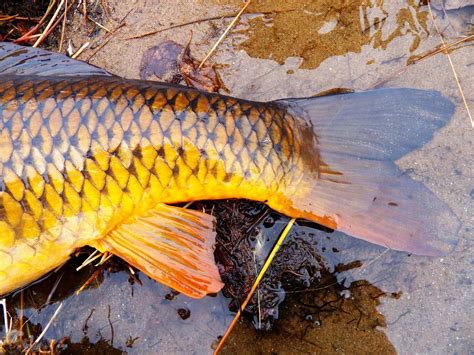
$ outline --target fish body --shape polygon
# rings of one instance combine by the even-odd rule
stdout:
[[[0,284],[5,285],[14,278],[9,274],[27,276],[38,267],[35,277],[41,274],[45,264],[50,263],[52,268],[62,263],[76,248],[89,244],[107,234],[131,215],[147,211],[159,203],[174,203],[205,199],[246,198],[268,202],[275,208],[284,203],[285,188],[299,186],[304,167],[295,119],[276,104],[267,105],[147,82],[127,81],[116,77],[92,78],[34,78],[22,76],[4,77],[0,85],[0,114],[3,119],[0,140],[3,215],[0,224],[0,278]],[[14,286],[20,286],[24,281],[20,279]]]
[[[265,202],[272,208],[291,217],[305,218],[382,245],[387,239],[395,249],[433,254],[436,249],[417,238],[416,228],[424,228],[415,221],[408,226],[416,231],[397,230],[399,241],[391,234],[378,239],[379,227],[360,227],[374,208],[389,220],[410,218],[403,211],[393,215],[388,212],[405,203],[404,192],[422,191],[430,201],[433,197],[416,185],[392,183],[382,158],[366,157],[358,147],[370,144],[362,132],[358,138],[363,144],[344,133],[341,141],[332,139],[331,125],[320,125],[321,118],[337,100],[344,107],[344,96],[359,111],[364,109],[351,101],[351,94],[329,99],[286,100],[262,103],[202,92],[190,88],[95,74],[76,76],[0,73],[0,295],[24,286],[64,263],[75,249],[88,245],[117,254],[152,277],[194,298],[218,291],[222,285],[212,256],[213,234],[211,217],[202,213],[171,206],[169,204],[206,199],[242,198]],[[395,189],[379,189],[386,181],[400,189],[402,198]],[[433,207],[437,219],[444,204]],[[357,164],[344,149],[355,152]],[[417,202],[409,202],[410,211],[416,211]],[[367,171],[376,171],[374,179],[367,177]],[[423,223],[434,214],[420,218]],[[431,136],[434,127],[425,136]]]

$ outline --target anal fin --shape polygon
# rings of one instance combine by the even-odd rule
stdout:
[[[216,293],[223,287],[213,254],[213,247],[215,239],[215,233],[213,229],[214,217],[201,212],[163,204],[158,204],[155,208],[141,215],[131,217],[103,238],[95,241],[90,245],[103,252],[108,251],[118,256],[150,277],[188,296],[199,299],[209,293]]]

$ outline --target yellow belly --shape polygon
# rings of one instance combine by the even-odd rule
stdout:
[[[0,199],[0,294],[28,284],[64,262],[75,249],[87,245],[95,245],[133,215],[142,215],[160,203],[168,204],[207,199],[244,198],[268,202],[272,207],[287,211],[292,210],[283,194],[288,185],[296,185],[304,171],[298,158],[299,142],[295,136],[294,121],[286,112],[270,105],[249,102],[151,83],[128,81],[118,78],[34,78],[14,77],[0,82],[0,172],[4,187]]]

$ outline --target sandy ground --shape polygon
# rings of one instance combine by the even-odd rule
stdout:
[[[258,100],[308,96],[333,87],[368,89],[384,78],[386,87],[410,87],[439,90],[456,103],[456,112],[451,122],[436,134],[435,138],[423,148],[402,158],[398,164],[415,179],[423,181],[440,199],[446,202],[462,222],[458,246],[453,254],[442,258],[418,257],[384,250],[336,233],[331,236],[331,243],[341,251],[339,258],[344,261],[360,260],[365,266],[339,275],[342,281],[366,280],[386,292],[402,292],[399,299],[383,298],[378,310],[389,324],[383,330],[396,351],[402,354],[469,354],[474,348],[474,319],[472,275],[474,270],[473,247],[474,225],[474,133],[446,55],[437,55],[406,68],[408,58],[435,48],[441,42],[426,7],[391,4],[342,6],[335,2],[328,12],[324,1],[317,5],[310,1],[255,1],[241,21],[211,58],[231,96]],[[158,351],[197,353],[209,353],[218,335],[222,335],[233,316],[227,309],[228,301],[222,296],[194,301],[178,295],[172,302],[163,298],[170,291],[148,280],[141,286],[130,286],[124,273],[107,276],[101,286],[65,300],[62,312],[51,329],[50,337],[70,336],[77,343],[86,333],[92,343],[101,338],[113,339],[115,347],[133,353],[146,353]],[[196,20],[236,14],[241,1],[167,1],[137,0],[125,2],[109,0],[110,19],[103,18],[104,25],[111,28],[130,11],[123,26],[104,47],[91,57],[96,49],[89,48],[79,57],[122,77],[138,78],[141,55],[148,48],[170,39],[185,45],[193,31],[191,50],[195,57],[202,59],[231,19],[208,20],[134,40],[126,40],[127,37]],[[471,41],[450,53],[470,109],[474,112],[474,51]],[[448,42],[458,39],[466,31],[473,11],[449,12],[447,18],[437,11],[436,20]],[[67,37],[76,48],[90,39],[80,31],[80,22],[68,28]],[[48,319],[58,306],[54,304],[39,311],[26,311],[32,319]],[[291,352],[286,343],[273,336],[272,346],[275,352]],[[334,353],[351,353],[351,343],[343,343],[333,348]],[[176,312],[181,308],[190,309],[191,316],[183,321]],[[228,352],[238,352],[238,334]],[[130,349],[125,345],[128,338],[139,337]],[[255,349],[243,349],[271,351],[254,342]],[[317,348],[305,347],[306,351],[319,352]],[[318,331],[310,334],[317,343]],[[82,331],[86,318],[89,331]],[[111,326],[106,318],[111,308]],[[99,30],[96,39],[106,34]],[[263,345],[266,335],[259,337]]]

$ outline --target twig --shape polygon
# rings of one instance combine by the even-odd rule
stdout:
[[[61,0],[61,1],[53,15],[45,29],[42,34],[33,45],[33,47],[37,47],[43,40],[46,36],[47,35],[50,28],[53,24],[55,20],[59,13],[59,12],[63,5],[65,0]]]
[[[47,331],[54,321],[59,313],[63,305],[63,302],[61,302],[51,318],[44,329],[32,345],[26,350],[26,354],[30,353],[30,352],[33,348],[35,346],[39,343],[46,333]]]
[[[339,284],[338,280],[334,282],[327,285],[317,287],[313,288],[305,288],[301,290],[287,291],[280,291],[276,290],[273,292],[280,294],[292,294],[303,293],[313,291],[317,291],[329,288],[335,285]]]
[[[87,335],[88,328],[89,328],[87,324],[90,319],[92,316],[95,310],[95,308],[92,308],[90,311],[90,312],[84,323],[83,328],[82,326],[82,330],[85,336],[86,335]]]
[[[460,94],[468,115],[469,119],[470,119],[471,127],[474,128],[474,121],[471,114],[462,88],[452,61],[450,54],[446,50],[446,55],[449,61],[453,74],[459,90]],[[443,47],[446,47],[446,44],[437,24],[433,14],[430,2],[428,2],[428,6],[431,18],[437,31],[441,41],[443,43]]]
[[[108,321],[111,331],[111,336],[110,345],[113,346],[114,338],[114,329],[111,320],[111,307],[112,306],[108,305]]]
[[[271,252],[267,258],[254,283],[245,300],[242,304],[225,333],[221,339],[217,347],[213,353],[217,355],[239,319],[242,312],[244,310],[251,299],[254,293],[272,262],[274,258],[292,227],[296,219],[292,218],[288,223],[285,228],[282,232]]]
[[[87,0],[82,0],[83,8],[83,16],[84,22],[86,22],[88,17],[87,12]]]
[[[232,16],[226,15],[228,16],[215,16],[207,18],[195,20],[179,24],[174,25],[164,28],[136,35],[129,37],[124,38],[124,40],[140,39],[141,38],[153,35],[170,30],[187,26],[204,22],[222,19],[234,17]]]
[[[74,294],[79,295],[88,285],[94,281],[103,270],[104,269],[104,265],[100,265],[99,267]]]
[[[100,5],[102,10],[104,14],[108,21],[110,19],[110,15],[109,11],[107,7],[104,3],[104,0],[100,0]]]
[[[250,4],[252,0],[247,0],[242,8],[229,25],[224,32],[219,38],[218,40],[211,49],[202,61],[198,67],[198,69],[201,69],[204,64],[207,60],[214,52],[219,45],[224,39],[235,24],[239,19],[242,14],[245,10]]]
[[[216,20],[220,20],[230,18],[234,18],[234,15],[222,15],[220,16],[216,16],[205,18],[194,20],[187,22],[179,24],[174,25],[164,28],[143,33],[124,38],[122,40],[127,40],[138,39],[174,29],[183,27],[195,24]],[[292,12],[300,10],[300,8],[296,8],[294,9],[290,9],[282,11],[275,10],[271,11],[260,11],[257,13],[261,15],[272,14],[285,13]]]

